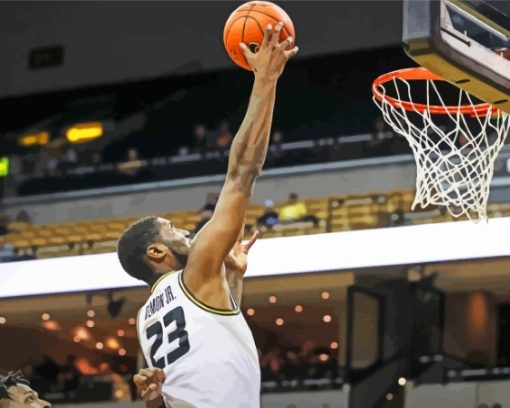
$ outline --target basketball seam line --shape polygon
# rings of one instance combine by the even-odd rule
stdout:
[[[251,16],[246,16],[246,21],[249,18],[253,19],[256,23],[258,25],[259,29],[264,37],[264,29],[263,31],[262,27],[256,18]]]
[[[265,12],[257,10],[250,10],[251,13],[251,11],[259,13],[271,18],[272,19],[278,23],[280,21],[273,16]],[[283,27],[282,27],[287,35],[287,36],[291,36],[285,27],[284,25]]]
[[[245,20],[243,25],[242,34],[241,39],[242,37],[242,42],[245,43],[244,37],[246,24],[247,21],[250,13],[255,6],[255,4],[253,4],[248,12],[245,16]],[[243,56],[244,58],[244,53]]]
[[[240,16],[230,23],[228,30],[226,34],[225,36],[224,34],[224,43],[226,47],[227,43],[226,41],[234,23],[243,18],[247,18],[246,17],[245,15],[241,16]]]

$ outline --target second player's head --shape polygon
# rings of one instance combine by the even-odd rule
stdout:
[[[10,373],[6,376],[0,376],[0,408],[51,408],[51,404],[46,401],[40,399],[38,395],[30,386],[28,381],[22,377],[20,373]]]
[[[140,219],[127,228],[119,240],[117,250],[118,255],[121,265],[127,273],[136,278],[152,284],[157,276],[171,271],[180,269],[185,266],[190,245],[190,232],[174,227],[170,220],[155,216],[151,216]]]

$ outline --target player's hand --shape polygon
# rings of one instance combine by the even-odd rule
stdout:
[[[225,265],[227,269],[231,272],[235,272],[243,274],[247,271],[247,259],[249,251],[258,238],[260,233],[257,229],[248,241],[244,243],[239,239],[225,259]]]
[[[146,368],[144,369],[140,369],[138,373],[134,376],[133,380],[141,397],[145,401],[150,401],[155,399],[161,396],[162,386],[166,378],[166,377],[162,369],[158,368]]]
[[[289,46],[293,44],[293,38],[290,37],[279,43],[280,33],[284,23],[279,22],[275,27],[274,31],[270,23],[266,28],[263,41],[258,52],[255,53],[250,50],[246,44],[241,43],[240,46],[248,63],[254,72],[256,77],[265,80],[277,80],[283,71],[286,62],[298,53],[298,46],[286,51]]]

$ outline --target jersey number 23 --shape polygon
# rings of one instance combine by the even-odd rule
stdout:
[[[188,334],[185,329],[186,323],[182,307],[177,307],[163,316],[163,325],[159,320],[147,328],[146,332],[147,340],[156,337],[150,351],[150,356],[153,367],[157,367],[163,369],[166,365],[170,365],[189,351],[190,347],[188,339]],[[178,347],[174,349],[164,356],[156,360],[155,357],[164,340],[167,347],[178,338]],[[170,333],[167,328],[174,322],[176,322],[176,326]]]

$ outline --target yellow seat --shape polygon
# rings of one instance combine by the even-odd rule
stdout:
[[[20,231],[24,230],[28,228],[31,228],[31,224],[23,222],[16,221],[12,221],[7,224],[8,231]]]
[[[107,225],[105,224],[98,224],[94,223],[88,227],[88,229],[90,232],[101,233],[107,230]]]
[[[105,232],[101,234],[101,240],[118,240],[120,237],[122,233],[123,232],[112,230],[110,231],[105,231]]]
[[[35,229],[27,229],[20,232],[19,235],[25,239],[28,240],[35,238],[37,235],[34,230]]]
[[[66,244],[67,240],[68,239],[64,236],[60,235],[55,235],[53,236],[48,238],[48,244],[51,245],[62,245]]]
[[[354,217],[348,221],[350,222],[351,228],[355,229],[360,228],[371,228],[378,227],[379,225],[379,219],[377,216],[373,215],[363,215],[365,216]]]
[[[271,230],[267,230],[261,234],[261,238],[270,238],[277,237],[281,236],[280,232],[278,231]]]
[[[12,244],[17,250],[25,250],[31,248],[32,245],[31,245],[30,241],[19,237],[17,237],[7,241]]]

